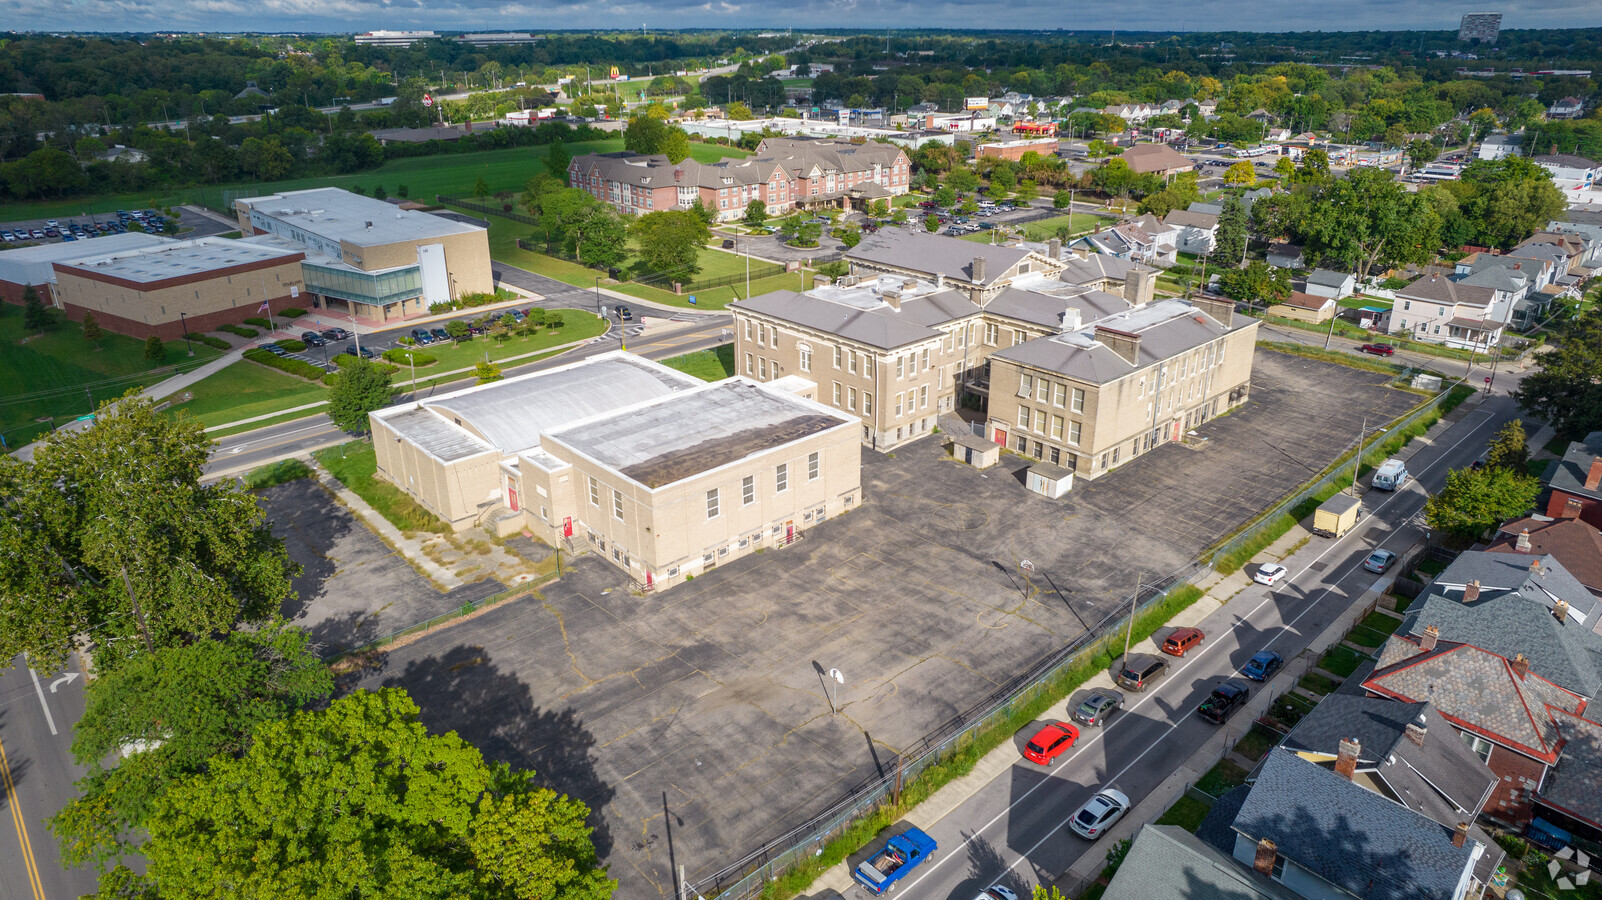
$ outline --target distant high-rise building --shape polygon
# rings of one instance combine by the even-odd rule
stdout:
[[[1463,15],[1460,26],[1459,41],[1469,41],[1476,40],[1485,45],[1494,45],[1499,36],[1502,14],[1498,12],[1477,12]]]
[[[524,32],[496,32],[492,33],[468,33],[460,35],[456,40],[481,48],[500,45],[511,45],[535,43],[544,40],[544,36],[538,36]]]
[[[386,46],[406,47],[418,41],[437,38],[437,33],[433,31],[394,31],[378,30],[354,36],[354,41],[359,44]]]

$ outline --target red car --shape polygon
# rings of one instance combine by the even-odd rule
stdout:
[[[1205,636],[1199,629],[1189,627],[1176,630],[1166,639],[1161,648],[1164,653],[1178,657],[1183,657],[1189,649],[1200,644]]]
[[[1060,754],[1073,746],[1079,736],[1079,730],[1071,723],[1059,721],[1043,728],[1026,743],[1023,754],[1026,759],[1041,765],[1048,765]]]
[[[1388,344],[1365,344],[1359,347],[1360,351],[1376,355],[1387,356],[1393,355],[1395,351],[1394,347]]]

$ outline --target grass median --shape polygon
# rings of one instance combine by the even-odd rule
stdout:
[[[315,452],[314,457],[336,478],[402,532],[417,532],[450,533],[450,526],[414,501],[396,486],[376,478],[376,454],[371,441],[359,440]]]

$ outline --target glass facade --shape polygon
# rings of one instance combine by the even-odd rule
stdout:
[[[302,267],[307,290],[329,297],[382,306],[419,297],[422,293],[421,273],[419,266],[410,266],[381,273],[364,273],[303,263]]]

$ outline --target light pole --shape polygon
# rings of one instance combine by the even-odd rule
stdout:
[[[411,393],[413,398],[415,398],[415,386],[416,382],[415,367],[415,362],[411,351],[407,351],[406,353],[411,369]]]
[[[596,304],[596,313],[598,317],[602,315],[601,310],[601,296],[599,292],[599,283],[601,276],[597,275],[595,278],[595,287],[594,285]]]
[[[836,668],[831,668],[828,673],[830,679],[833,683],[830,690],[830,695],[831,715],[837,715],[837,686],[844,683],[845,678],[842,672]]]
[[[190,358],[194,356],[190,340],[186,322],[186,314],[180,311],[181,326],[185,336],[187,354]]]

